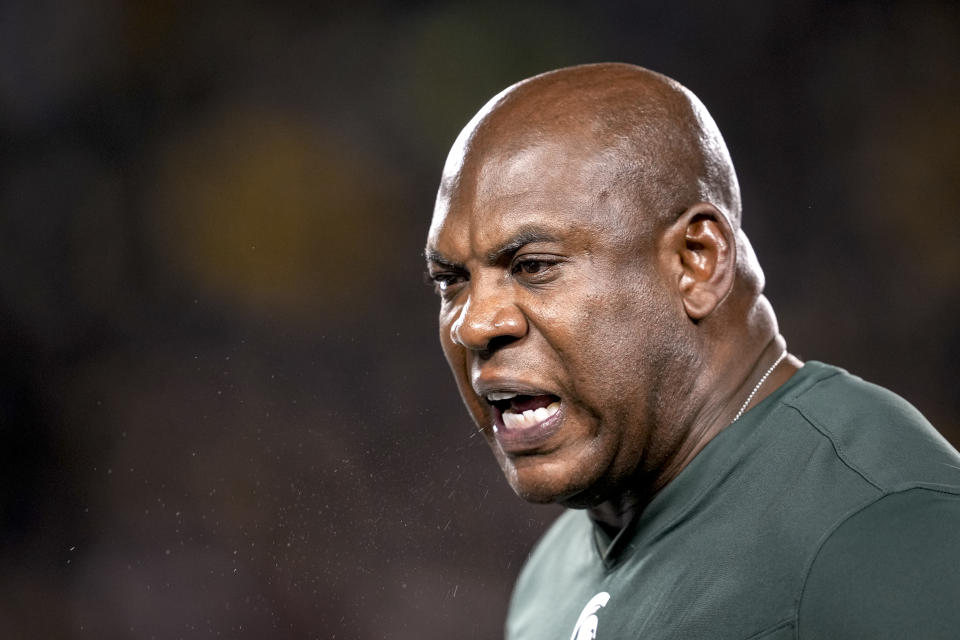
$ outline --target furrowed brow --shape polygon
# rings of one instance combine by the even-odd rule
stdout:
[[[512,237],[488,253],[486,259],[488,264],[494,265],[498,263],[504,258],[513,254],[525,245],[538,242],[553,242],[557,241],[557,236],[547,230],[537,227],[531,227],[529,228],[522,228]]]
[[[427,249],[424,254],[427,262],[436,264],[446,268],[455,269],[463,269],[463,265],[448,259],[434,249]]]
[[[486,254],[486,262],[491,265],[498,264],[503,258],[513,254],[525,245],[538,242],[554,242],[559,239],[555,234],[540,227],[522,228],[510,238]],[[427,262],[453,269],[465,269],[463,264],[449,259],[435,249],[427,248],[424,253]]]

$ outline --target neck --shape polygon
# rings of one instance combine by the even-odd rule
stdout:
[[[680,409],[672,420],[662,420],[662,424],[682,425],[661,441],[671,453],[648,470],[639,470],[633,486],[589,510],[591,518],[609,532],[615,533],[641,512],[655,495],[681,472],[709,442],[736,419],[741,408],[747,412],[787,381],[803,364],[789,353],[777,363],[778,358],[786,352],[786,341],[778,332],[776,320],[768,302],[761,296],[749,315],[753,321],[748,323],[749,330],[737,340],[726,339],[714,342],[719,346],[707,355],[691,387],[690,402]]]

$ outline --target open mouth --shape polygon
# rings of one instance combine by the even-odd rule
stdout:
[[[485,397],[495,410],[496,414],[496,424],[509,431],[514,431],[528,429],[538,426],[546,422],[560,410],[561,402],[559,397],[551,394],[533,395],[527,395],[508,392],[491,392]]]

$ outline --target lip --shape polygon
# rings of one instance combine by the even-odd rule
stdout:
[[[556,413],[537,425],[520,429],[507,429],[504,425],[500,412],[495,409],[495,418],[493,426],[494,438],[505,453],[515,455],[528,455],[542,451],[544,447],[562,427],[565,414],[565,405],[561,398],[559,409]]]
[[[522,395],[559,395],[553,391],[519,380],[499,377],[495,379],[491,378],[484,378],[475,381],[473,385],[474,392],[485,401],[487,395],[493,392],[510,392]]]
[[[509,455],[529,455],[541,452],[553,437],[562,427],[565,415],[565,403],[562,396],[555,391],[531,382],[507,376],[480,376],[474,379],[473,390],[489,409],[494,438],[504,452]],[[549,395],[555,396],[559,399],[560,407],[557,412],[538,424],[520,429],[506,429],[500,410],[486,400],[487,395],[494,392],[508,392],[528,396]]]

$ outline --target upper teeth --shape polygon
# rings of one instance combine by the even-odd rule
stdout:
[[[490,402],[506,400],[516,397],[519,394],[511,392],[490,392],[486,397]]]

